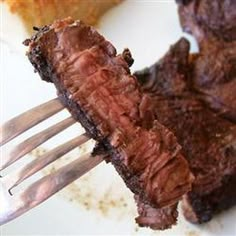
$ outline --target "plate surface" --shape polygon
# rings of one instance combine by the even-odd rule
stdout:
[[[122,235],[166,235],[197,236],[236,235],[236,207],[219,215],[209,223],[201,226],[194,226],[185,221],[180,212],[178,225],[167,231],[153,231],[149,229],[138,228],[133,219],[137,214],[132,195],[126,187],[111,165],[103,163],[88,174],[81,178],[47,201],[21,217],[1,227],[2,235]],[[174,43],[182,36],[188,37],[191,42],[192,52],[197,50],[195,42],[190,36],[184,35],[180,29],[176,6],[173,0],[155,0],[131,1],[127,0],[110,11],[103,17],[99,24],[98,29],[105,37],[113,43],[119,52],[128,47],[131,51],[135,61],[131,71],[139,70],[156,62],[168,49],[170,45]],[[22,44],[23,40],[28,37],[20,20],[14,15],[10,14],[6,6],[1,3],[1,36],[0,40],[1,60],[0,66],[1,76],[1,107],[0,118],[2,122],[24,111],[56,96],[53,86],[41,81],[26,58],[25,53],[26,49]],[[16,163],[15,168],[19,165],[36,157],[41,153],[66,141],[84,131],[77,124],[46,143],[35,152],[25,158],[22,162]],[[75,150],[45,170],[43,174],[51,172],[71,159],[77,157],[92,147],[92,143],[88,143],[85,147]],[[19,138],[16,142],[47,126],[67,116],[68,112],[64,111]],[[11,142],[8,147],[13,147],[15,142]],[[4,159],[4,149],[2,155]]]

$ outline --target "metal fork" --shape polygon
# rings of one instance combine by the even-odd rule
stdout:
[[[63,144],[35,159],[25,166],[10,173],[0,178],[1,189],[0,190],[0,202],[1,206],[0,211],[0,225],[12,220],[33,208],[44,201],[69,184],[84,174],[103,161],[103,156],[91,156],[90,152],[62,167],[55,172],[43,177],[30,185],[27,188],[13,194],[11,190],[28,178],[57,159],[90,139],[85,133]],[[22,133],[27,130],[60,111],[65,108],[64,107],[57,98],[36,107],[12,119],[4,124],[0,128],[0,144],[1,146],[5,144]],[[1,155],[0,170],[3,170],[44,142],[76,122],[72,117],[70,117],[58,123],[27,139],[18,145],[5,156]]]

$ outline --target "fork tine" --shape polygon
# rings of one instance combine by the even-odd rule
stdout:
[[[18,116],[8,121],[0,127],[0,146],[6,143],[23,132],[44,120],[63,109],[64,108],[62,104],[60,102],[58,98],[56,98],[29,110]]]
[[[1,225],[21,215],[44,201],[81,176],[89,171],[103,161],[103,156],[96,156],[92,157],[91,154],[86,154],[67,165],[61,168],[57,171],[42,178],[30,186],[25,190],[18,195],[12,197],[12,201],[14,201],[15,205],[10,207],[3,204],[3,209],[0,209],[5,213],[0,216],[0,225]]]
[[[34,160],[28,164],[22,169],[17,170],[9,175],[7,175],[1,179],[3,181],[5,186],[10,190],[14,187],[21,183],[21,182],[35,173],[46,166],[67,153],[73,149],[81,145],[86,142],[90,139],[86,134],[83,134],[63,144],[44,154],[40,157]]]
[[[28,153],[41,144],[52,137],[65,129],[76,122],[72,117],[70,117],[66,119],[42,131],[38,133],[27,139],[18,145],[12,150],[7,154],[5,156],[0,164],[0,170],[1,170],[7,167],[11,164],[16,161],[23,156]]]

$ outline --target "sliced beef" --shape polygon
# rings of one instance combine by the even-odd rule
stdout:
[[[183,202],[184,213],[186,218],[190,221],[196,223],[202,223],[210,220],[214,214],[236,204],[236,192],[235,188],[236,174],[236,124],[235,119],[236,81],[227,75],[231,74],[232,68],[219,59],[213,64],[214,55],[211,55],[211,66],[207,65],[207,60],[205,56],[204,60],[201,55],[189,55],[189,43],[186,39],[182,39],[177,42],[161,60],[152,66],[134,74],[142,86],[142,91],[150,96],[155,107],[154,112],[160,122],[173,131],[182,147],[183,154],[188,160],[191,170],[195,176],[195,180],[191,191],[185,195]],[[215,109],[213,100],[223,101],[227,109],[227,113],[232,115],[232,119],[228,119],[228,116],[224,116],[226,109],[219,106]],[[215,58],[222,55],[215,54]],[[209,101],[210,95],[214,98]],[[215,69],[219,65],[221,69]],[[216,90],[223,92],[216,93]],[[230,59],[229,56],[224,59]]]
[[[222,41],[231,42],[236,40],[236,0],[176,0],[179,6],[180,21],[184,31],[193,34],[200,44],[203,41],[215,38]]]
[[[40,29],[31,39],[25,42],[29,47],[28,57],[43,80],[54,83],[57,89],[58,96],[74,117],[83,125],[90,137],[98,141],[98,146],[102,146],[110,156],[110,160],[124,180],[126,184],[137,197],[139,206],[144,205],[146,210],[149,206],[153,210],[147,214],[156,215],[155,211],[159,212],[160,208],[176,204],[187,191],[191,189],[192,176],[189,170],[188,165],[181,152],[181,148],[172,132],[158,122],[153,111],[151,99],[148,94],[143,94],[136,79],[130,75],[129,67],[133,61],[130,52],[126,50],[118,56],[112,44],[104,39],[98,32],[79,21],[74,22],[70,19],[66,19]],[[138,223],[155,228],[164,228],[172,223],[173,219],[169,223],[164,216],[164,223],[157,217],[150,222],[137,220]],[[167,210],[162,210],[176,219],[175,210],[171,212]]]

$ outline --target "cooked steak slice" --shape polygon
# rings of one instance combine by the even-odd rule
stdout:
[[[219,114],[220,111],[214,112],[209,105],[204,100],[202,94],[203,88],[206,94],[208,88],[206,85],[200,86],[197,81],[207,77],[196,74],[195,63],[201,63],[196,61],[197,55],[193,56],[189,54],[189,43],[186,39],[182,39],[177,42],[161,60],[149,68],[134,74],[140,82],[143,92],[152,97],[152,103],[154,104],[157,117],[160,122],[173,131],[182,147],[184,156],[188,159],[191,170],[195,176],[195,180],[191,192],[187,193],[184,198],[183,205],[185,217],[192,222],[199,223],[205,222],[211,219],[214,214],[236,204],[236,192],[235,188],[236,178],[236,124],[231,120],[225,118]],[[224,91],[229,97],[236,94],[235,85],[236,81],[232,80],[230,86]],[[215,73],[214,66],[206,68],[206,64],[205,67],[209,74]],[[226,103],[229,109],[229,113],[233,114],[232,103]],[[223,71],[218,70],[222,77],[222,84],[227,83],[223,79],[225,70]],[[221,86],[221,82],[216,80],[215,85]],[[211,85],[214,86],[214,80]]]
[[[91,137],[98,141],[98,145],[102,145],[110,156],[110,160],[127,185],[139,198],[141,202],[156,209],[174,204],[191,188],[192,176],[189,170],[187,161],[182,157],[181,148],[172,132],[160,124],[154,117],[149,96],[141,93],[137,80],[130,74],[129,67],[133,61],[129,51],[125,50],[121,55],[117,55],[115,49],[112,44],[104,39],[98,32],[79,21],[74,21],[70,19],[65,19],[43,28],[34,36],[25,42],[29,47],[28,57],[40,75],[42,79],[54,83],[58,92],[58,96],[71,113],[83,126]],[[145,225],[153,227],[147,221]]]
[[[210,40],[213,38],[217,38],[218,40],[230,42],[236,40],[236,0],[176,0],[179,6],[179,10],[180,20],[183,30],[186,32],[193,34],[201,45],[201,41]]]

